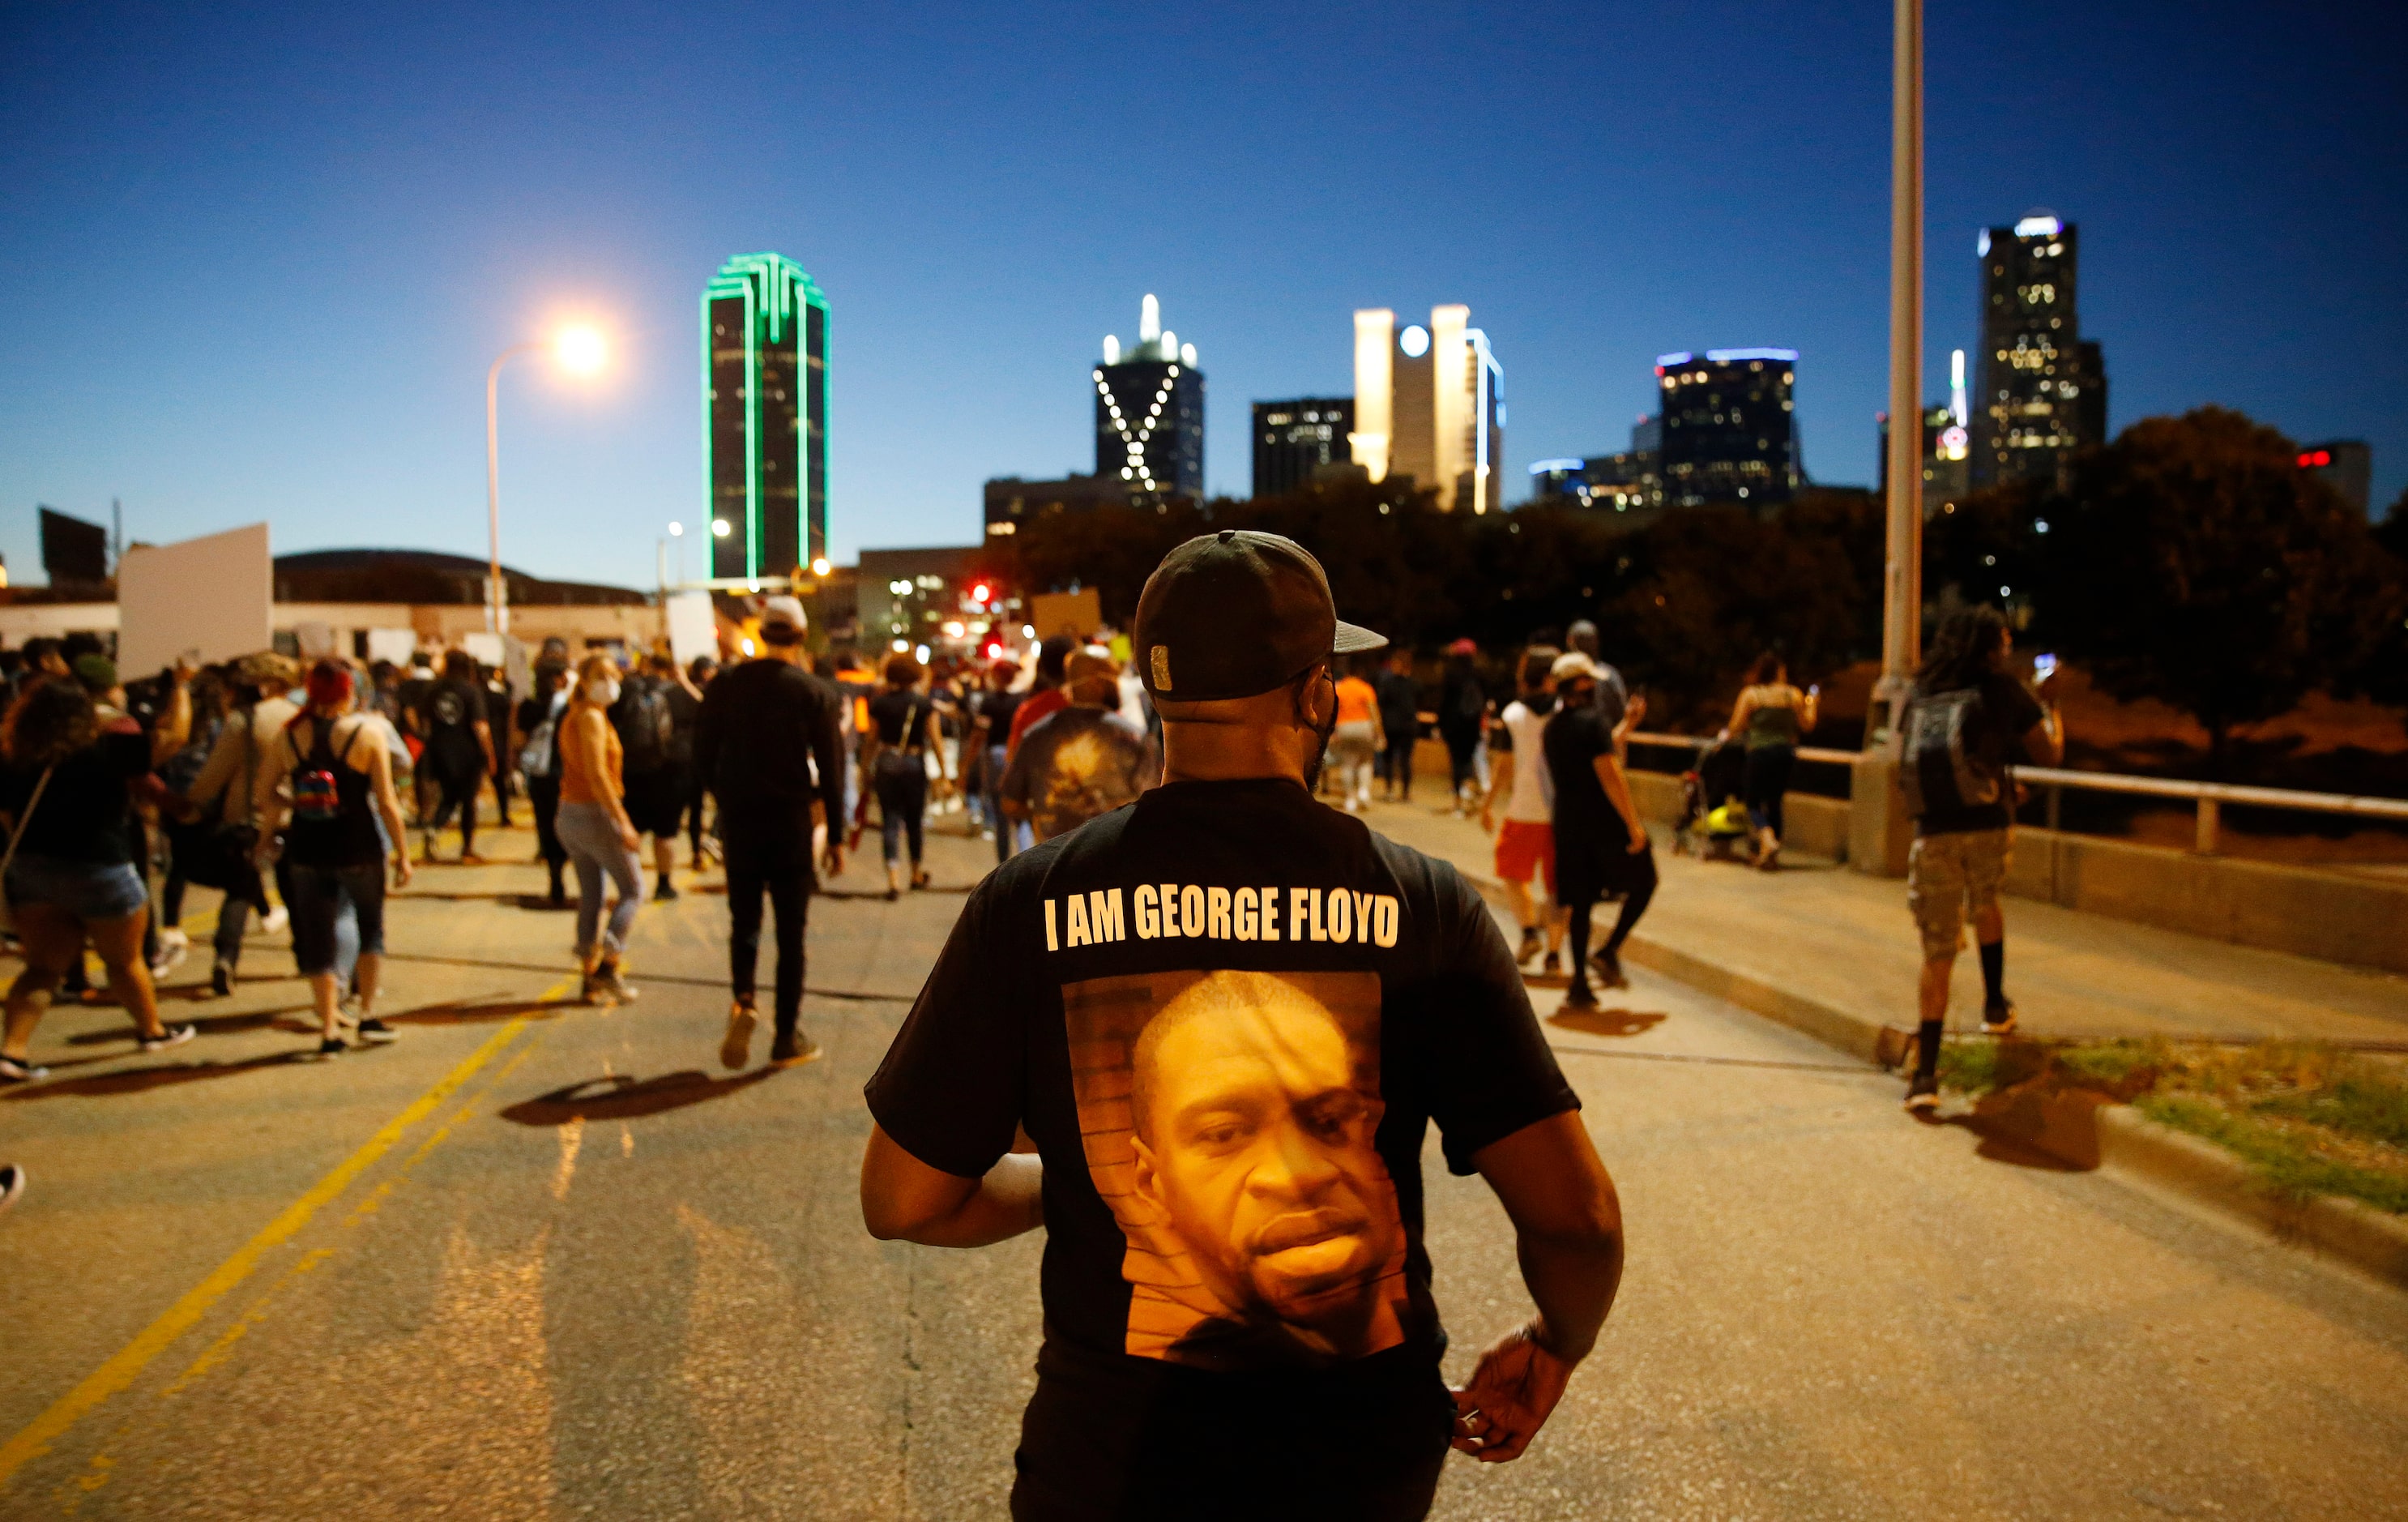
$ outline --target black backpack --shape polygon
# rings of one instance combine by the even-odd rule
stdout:
[[[1993,754],[1982,689],[1975,687],[1914,696],[1903,718],[1900,779],[1913,817],[1995,806],[2005,794],[2005,757]]]
[[[624,712],[618,722],[625,770],[639,773],[660,770],[670,764],[674,722],[663,682],[649,677],[631,677],[623,696]]]

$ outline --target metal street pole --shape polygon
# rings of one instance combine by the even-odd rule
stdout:
[[[1903,709],[1919,658],[1921,599],[1922,469],[1923,146],[1923,0],[1894,0],[1894,36],[1890,346],[1883,664],[1868,714],[1863,755],[1852,771],[1848,857],[1855,870],[1895,877],[1905,869],[1911,826],[1898,772],[1897,719]]]
[[[1892,203],[1887,522],[1881,711],[1885,724],[1898,712],[1920,657],[1923,424],[1920,395],[1923,343],[1923,0],[1895,0]]]
[[[499,635],[507,633],[507,598],[499,554],[497,405],[498,379],[503,366],[510,357],[541,346],[535,343],[524,343],[504,350],[494,361],[489,369],[486,392],[486,407],[488,432],[489,540],[489,582],[487,603],[488,632]]]

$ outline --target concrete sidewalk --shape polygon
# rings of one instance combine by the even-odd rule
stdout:
[[[2063,1037],[2289,1038],[2408,1046],[2408,978],[2220,942],[2013,897],[2007,899],[2006,986],[2026,1034]],[[1870,877],[1822,862],[1787,857],[1775,874],[1671,854],[1657,831],[1662,885],[1634,937],[1632,959],[1869,1056],[1874,1029],[1913,1025],[1920,953],[1901,881]],[[1486,885],[1494,883],[1492,842],[1475,824],[1419,803],[1372,806],[1368,822],[1393,839],[1450,861]],[[1956,968],[1950,1027],[1977,1028],[1983,991],[1969,939]]]

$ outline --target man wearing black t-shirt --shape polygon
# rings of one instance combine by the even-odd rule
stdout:
[[[972,1248],[1043,1227],[1045,1337],[1017,1457],[1011,1513],[1019,1520],[1264,1516],[1390,1519],[1426,1515],[1448,1445],[1491,1462],[1517,1457],[1553,1409],[1611,1307],[1622,1260],[1613,1189],[1532,1015],[1510,951],[1481,899],[1454,869],[1387,840],[1310,795],[1336,719],[1335,658],[1383,641],[1338,620],[1319,565],[1280,537],[1228,529],[1175,549],[1145,587],[1136,617],[1135,661],[1165,725],[1164,784],[999,867],[974,893],[867,1095],[875,1123],[861,1178],[865,1221],[877,1237]],[[1484,1174],[1512,1217],[1536,1315],[1485,1351],[1467,1386],[1449,1394],[1437,1371],[1444,1344],[1423,1235],[1422,1140],[1435,1120],[1451,1170]]]
[[[1938,1107],[1937,1068],[1955,964],[1970,910],[1985,987],[1983,1031],[2004,1036],[2015,1026],[2014,1008],[2003,991],[2004,921],[1998,896],[2010,860],[2014,802],[2012,765],[2018,756],[2053,767],[2062,756],[2062,727],[2056,711],[2007,670],[2012,631],[1999,610],[1985,605],[1951,614],[1939,629],[1900,716],[1902,779],[1915,814],[1916,834],[1909,854],[1908,898],[1922,940],[1917,1059],[1904,1103],[1920,1115]],[[2042,696],[2053,689],[2054,674],[2042,682]]]
[[[730,1070],[745,1067],[756,1022],[755,984],[764,894],[771,900],[777,951],[772,1064],[809,1062],[821,1053],[799,1030],[809,899],[816,885],[813,856],[814,825],[828,828],[826,864],[831,875],[841,871],[841,813],[844,786],[838,724],[843,700],[834,686],[807,670],[805,610],[794,596],[772,596],[765,603],[759,625],[765,654],[722,670],[702,696],[695,738],[695,772],[717,799],[727,881],[732,1003],[720,1057]]]

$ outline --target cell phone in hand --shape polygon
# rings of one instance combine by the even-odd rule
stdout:
[[[2052,653],[2043,653],[2035,657],[2033,668],[2034,682],[2044,682],[2055,673],[2058,665],[2057,658]]]

